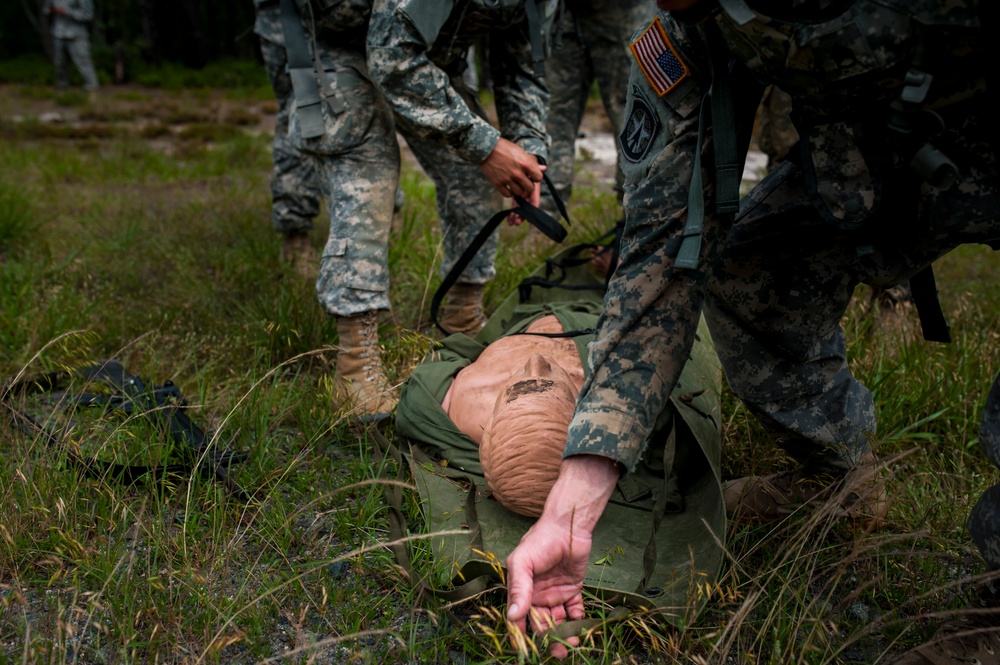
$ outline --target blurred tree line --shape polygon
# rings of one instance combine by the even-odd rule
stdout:
[[[258,41],[253,33],[254,11],[252,0],[93,0],[95,13],[91,34],[94,59],[104,63],[104,71],[115,71],[114,79],[125,80],[128,76],[128,63],[140,58],[143,64],[156,66],[168,62],[199,69],[213,61],[223,59],[259,59]],[[1,0],[0,5],[0,59],[10,59],[28,55],[52,54],[47,18],[40,12],[44,0]]]

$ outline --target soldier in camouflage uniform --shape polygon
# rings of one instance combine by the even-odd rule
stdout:
[[[589,358],[593,371],[580,394],[560,473],[540,519],[508,559],[509,621],[523,628],[530,609],[537,612],[534,627],[584,615],[580,589],[592,530],[620,474],[633,468],[648,434],[691,349],[699,314],[704,309],[730,388],[800,466],[792,472],[742,483],[752,509],[774,514],[818,495],[835,483],[855,492],[856,507],[884,511],[884,503],[863,493],[878,486],[865,462],[876,423],[872,394],[850,374],[841,319],[858,283],[888,286],[903,281],[961,243],[984,243],[1000,249],[1000,201],[992,115],[985,88],[992,60],[985,50],[977,0],[750,1],[658,0],[662,10],[636,39],[625,127],[621,135],[627,220],[621,244],[621,262],[611,281]],[[764,85],[776,84],[794,99],[796,128],[810,149],[808,158],[783,163],[744,199],[735,214],[740,169]],[[989,491],[973,510],[968,526],[990,569],[1000,569],[1000,499]],[[714,71],[726,71],[731,61],[732,108],[726,110],[721,92],[704,102]],[[1000,460],[1000,437],[984,437],[992,461]],[[942,118],[941,128],[924,125],[930,107]],[[724,150],[729,129],[735,129],[731,156]],[[990,649],[979,643],[954,648]],[[933,43],[932,53],[915,47]]]
[[[446,273],[501,204],[490,183],[509,197],[516,194],[537,200],[542,169],[536,156],[545,157],[544,112],[547,92],[533,67],[533,53],[522,0],[471,8],[464,14],[438,11],[445,3],[427,0],[387,3],[350,0],[316,23],[310,45],[323,70],[316,76],[324,131],[316,137],[303,136],[303,113],[297,97],[290,118],[290,135],[295,146],[314,156],[330,218],[330,234],[320,262],[317,291],[321,304],[337,321],[340,349],[334,378],[356,415],[378,417],[390,412],[398,399],[383,370],[377,332],[377,312],[389,310],[388,240],[400,171],[396,126],[436,186],[444,250],[442,273]],[[495,241],[479,251],[449,295],[440,323],[449,330],[474,335],[482,325],[482,285],[494,276]],[[494,70],[502,82],[495,91],[503,135],[486,122],[475,98],[460,84],[467,49],[474,39],[486,33],[496,37]],[[371,34],[373,43],[366,54],[366,38]],[[410,23],[407,12],[420,19]]]
[[[597,82],[605,112],[615,133],[619,132],[624,115],[629,65],[628,42],[634,31],[653,11],[649,0],[629,0],[622,2],[607,0],[567,0],[561,21],[560,38],[546,63],[546,79],[550,89],[550,101],[547,128],[551,141],[547,174],[560,198],[568,204],[572,191],[576,141],[592,87]],[[553,211],[556,207],[546,189],[542,193],[543,207]],[[623,177],[620,169],[616,169],[616,190],[620,196]]]
[[[42,7],[42,13],[50,18],[54,63],[57,73],[57,86],[62,89],[69,86],[69,75],[66,60],[67,52],[84,81],[84,89],[93,96],[99,85],[92,59],[89,37],[89,25],[94,19],[94,10],[92,0],[45,0]]]
[[[256,11],[254,31],[260,39],[261,54],[278,104],[272,143],[273,167],[270,182],[272,201],[272,225],[282,236],[281,258],[293,266],[299,273],[310,277],[315,274],[318,257],[309,239],[309,233],[313,227],[315,217],[319,212],[321,192],[312,158],[292,145],[288,135],[289,114],[292,101],[292,84],[287,68],[287,54],[285,48],[278,0],[254,0]]]
[[[424,170],[434,179],[445,251],[440,273],[445,276],[474,237],[501,205],[499,197],[523,196],[537,206],[548,143],[545,128],[548,92],[542,77],[541,64],[548,50],[549,35],[559,10],[559,0],[477,0],[456,5],[438,0],[375,1],[368,37],[368,58],[372,75],[395,114],[399,128]],[[495,235],[487,241],[450,290],[440,325],[447,330],[474,335],[486,323],[482,308],[483,285],[494,277],[493,259],[497,248]],[[480,40],[489,40],[488,57],[500,128],[491,126],[474,90],[470,89],[463,75],[468,66],[467,52]]]

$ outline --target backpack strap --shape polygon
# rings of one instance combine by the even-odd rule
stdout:
[[[436,291],[431,302],[431,319],[435,326],[447,336],[452,332],[444,329],[439,322],[438,313],[442,302],[447,293],[490,236],[511,213],[516,213],[526,220],[555,242],[562,242],[569,233],[559,222],[544,211],[534,206],[520,196],[515,195],[516,207],[496,212],[473,239],[462,255],[458,258]],[[565,206],[547,175],[543,171],[543,180],[550,192],[562,217],[569,224],[569,218]]]
[[[688,208],[687,217],[682,233],[682,239],[675,261],[677,268],[697,269],[700,252],[705,214],[704,187],[702,177],[701,156],[707,123],[711,122],[714,158],[715,210],[717,214],[735,214],[739,208],[739,189],[746,149],[741,151],[736,118],[731,68],[734,64],[727,48],[720,35],[710,26],[705,32],[710,54],[712,84],[700,107],[696,150],[692,167],[692,177],[688,193]]]

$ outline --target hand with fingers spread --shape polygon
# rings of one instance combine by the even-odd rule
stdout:
[[[565,459],[560,468],[560,474],[546,501],[542,516],[523,537],[518,546],[507,559],[508,608],[507,617],[513,630],[525,631],[530,617],[531,628],[536,634],[569,620],[578,620],[584,617],[582,589],[590,554],[593,530],[608,501],[620,474],[619,466],[614,460],[592,455],[579,455]],[[556,658],[564,658],[568,653],[565,645],[557,643],[549,649]],[[566,641],[571,645],[579,644],[576,637]]]

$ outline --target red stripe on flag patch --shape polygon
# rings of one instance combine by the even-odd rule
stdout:
[[[658,16],[653,22],[630,47],[640,67],[658,95],[662,97],[688,75],[689,71],[686,65],[681,59],[666,33]]]

